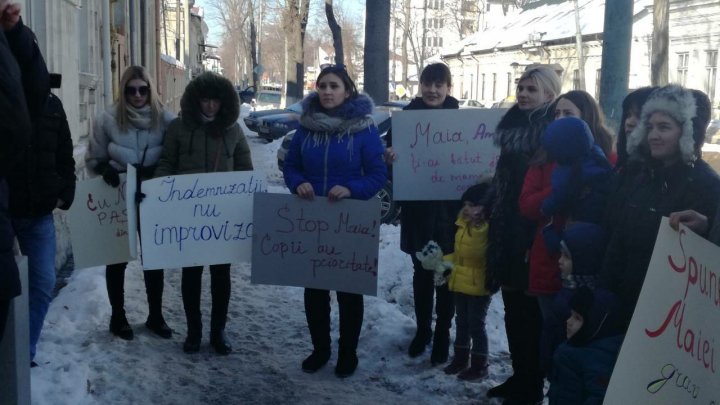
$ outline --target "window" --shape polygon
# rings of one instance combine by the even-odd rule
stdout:
[[[580,90],[580,74],[579,69],[575,69],[573,72],[573,90]]]
[[[677,83],[683,86],[687,85],[686,84],[688,70],[689,60],[689,52],[683,52],[677,54],[678,58],[677,69]]]
[[[706,70],[705,87],[705,91],[711,101],[714,101],[715,95],[716,82],[717,72],[717,62],[718,50],[707,50],[706,53]]]
[[[496,100],[497,96],[496,94],[497,86],[497,75],[498,74],[494,73],[492,74],[493,78],[492,89],[492,99],[495,100]]]
[[[601,69],[597,69],[596,71],[595,88],[595,99],[599,101],[601,90]]]
[[[512,87],[512,75],[509,71],[506,75],[507,75],[507,82],[506,95],[509,96],[511,95]]]

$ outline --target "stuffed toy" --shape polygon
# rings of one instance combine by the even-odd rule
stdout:
[[[441,248],[436,242],[431,240],[423,248],[420,252],[416,252],[416,258],[420,261],[423,268],[434,272],[434,280],[435,286],[440,286],[445,284],[449,277],[453,267],[452,263],[444,260],[443,261],[444,255]]]

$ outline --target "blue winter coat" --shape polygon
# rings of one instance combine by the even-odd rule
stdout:
[[[332,187],[339,185],[349,188],[352,199],[367,200],[375,196],[385,183],[387,170],[383,158],[384,149],[376,127],[370,119],[366,125],[336,132],[321,132],[302,125],[305,121],[301,118],[301,125],[292,139],[283,167],[284,181],[293,194],[301,183],[310,182],[317,196],[325,196]],[[347,101],[332,113],[324,112],[330,116],[340,115],[343,119],[361,121],[372,112],[373,104],[367,96],[361,94],[353,99]],[[321,109],[317,100],[317,93],[312,93],[303,103],[305,120]]]
[[[602,404],[624,336],[617,335],[595,340],[585,346],[577,347],[564,343],[557,348],[553,357],[553,370],[550,380],[551,384],[548,394],[550,405],[581,405]]]

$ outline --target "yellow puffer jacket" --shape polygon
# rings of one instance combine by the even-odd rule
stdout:
[[[454,267],[448,282],[449,290],[474,296],[482,296],[491,294],[485,287],[486,267],[486,253],[488,242],[488,233],[489,225],[485,223],[478,227],[470,227],[466,221],[459,217],[456,222],[458,228],[455,235],[454,254],[446,255],[445,260],[451,261]]]

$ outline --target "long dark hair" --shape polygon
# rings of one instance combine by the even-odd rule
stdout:
[[[604,116],[594,98],[587,92],[580,90],[573,90],[559,96],[557,100],[566,99],[576,106],[580,110],[581,116],[580,118],[587,123],[591,131],[595,141],[600,147],[608,159],[613,149],[613,137],[612,133],[605,124]]]
[[[629,93],[624,99],[622,103],[622,113],[620,127],[618,133],[616,151],[617,149],[617,157],[616,170],[620,170],[626,164],[628,155],[627,150],[627,137],[629,134],[625,132],[625,122],[631,115],[635,115],[640,126],[640,118],[642,107],[650,96],[659,87],[649,86],[640,88]]]
[[[357,97],[359,93],[358,92],[355,84],[349,75],[344,65],[332,65],[322,69],[317,78],[315,83],[318,83],[322,78],[328,74],[334,74],[340,78],[349,94],[350,99]]]

